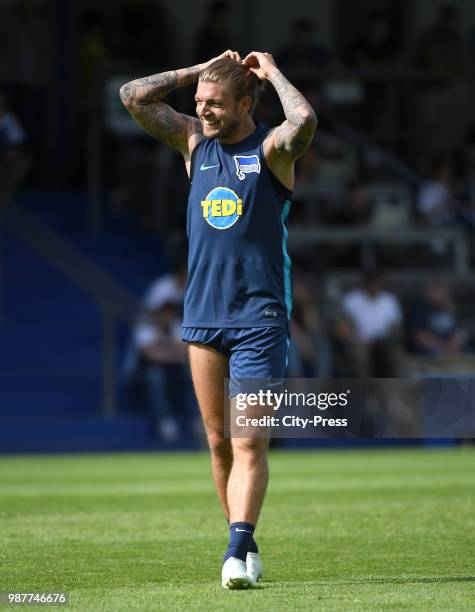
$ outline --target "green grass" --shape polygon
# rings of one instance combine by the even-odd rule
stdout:
[[[220,561],[226,545],[227,531],[210,481],[208,456],[204,453],[184,455],[127,455],[0,458],[0,591],[70,591],[73,610],[271,610],[422,610],[475,610],[475,452],[469,449],[427,451],[275,452],[271,454],[271,483],[257,533],[265,568],[264,581],[253,591],[226,591],[220,587]]]

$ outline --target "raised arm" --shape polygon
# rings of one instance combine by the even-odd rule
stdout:
[[[287,155],[290,159],[294,160],[301,156],[311,143],[317,126],[317,120],[315,112],[305,98],[285,77],[278,69],[270,75],[269,79],[276,90],[282,104],[286,119],[281,125],[276,128],[273,133],[274,139],[274,145],[277,151]]]
[[[205,63],[190,67],[161,73],[141,79],[137,79],[123,85],[120,90],[120,96],[123,103],[136,122],[149,134],[163,143],[182,153],[186,160],[190,156],[193,149],[202,138],[202,126],[198,119],[175,111],[172,107],[163,102],[163,98],[175,89],[197,83],[200,71],[219,58],[215,58]],[[218,57],[236,57],[237,53],[229,50]]]
[[[182,153],[186,158],[200,140],[202,131],[200,122],[195,118],[179,113],[162,100],[166,95],[177,88],[192,84],[197,82],[201,66],[199,65],[193,67],[170,71],[132,81],[123,85],[120,90],[120,96],[123,103],[136,122],[149,134],[158,140]]]
[[[305,151],[312,141],[317,124],[317,120],[315,112],[305,98],[285,77],[277,67],[271,53],[252,52],[244,59],[244,63],[262,80],[269,80],[274,87],[282,104],[286,119],[281,125],[270,131],[264,143],[264,148],[268,162],[278,177],[286,184],[293,183],[293,164]]]

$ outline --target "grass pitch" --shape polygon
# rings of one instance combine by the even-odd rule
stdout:
[[[475,451],[468,449],[457,450],[273,452],[270,457],[271,483],[256,537],[263,558],[265,575],[260,587],[247,591],[226,591],[220,587],[220,564],[227,540],[227,529],[216,500],[209,472],[209,460],[205,453],[181,455],[125,455],[12,458],[0,458],[0,591],[70,591],[71,603],[67,609],[91,611],[174,610],[362,610],[475,610]]]

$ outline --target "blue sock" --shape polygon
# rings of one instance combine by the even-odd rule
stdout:
[[[240,559],[245,562],[247,553],[249,549],[249,545],[255,528],[252,524],[244,522],[236,522],[231,524],[230,525],[230,541],[223,560],[224,561],[231,557],[235,557]]]
[[[253,536],[252,536],[249,543],[248,548],[248,552],[257,553],[258,553],[258,547],[256,542]],[[226,520],[229,527],[229,521],[227,518]]]
[[[248,552],[257,553],[258,553],[258,547],[256,541],[255,542],[253,535],[250,540],[248,548]]]

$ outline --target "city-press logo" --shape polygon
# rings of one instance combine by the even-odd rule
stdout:
[[[232,190],[226,187],[219,186],[215,188],[207,194],[206,199],[201,201],[202,213],[203,217],[211,227],[219,230],[228,229],[233,226],[242,215],[243,211],[243,203],[239,196]]]
[[[246,174],[253,173],[260,173],[261,168],[259,158],[257,155],[235,155],[233,157],[235,162],[236,168],[236,174],[240,180],[244,180]]]

